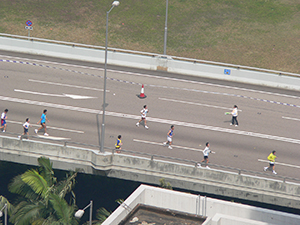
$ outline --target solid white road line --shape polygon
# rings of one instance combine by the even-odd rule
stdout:
[[[134,142],[138,142],[147,144],[158,145],[163,146],[163,143],[154,142],[150,141],[135,139],[133,139]],[[204,150],[198,149],[197,149],[189,147],[180,146],[176,145],[172,145],[172,147],[183,149],[188,150],[201,152]]]
[[[51,129],[64,131],[76,133],[80,133],[83,134],[84,132],[85,131],[74,130],[62,128],[55,127],[49,126],[47,124],[47,128],[51,128]],[[7,120],[8,123],[18,124],[22,125],[24,123],[22,122],[15,121],[9,120]],[[32,124],[30,124],[34,127],[40,127],[40,125]]]
[[[40,95],[44,96],[61,97],[66,97],[74,99],[85,99],[98,98],[96,97],[89,96],[85,96],[70,94],[64,94],[64,93],[60,95],[59,94],[55,94],[45,93],[29,91],[17,89],[14,89],[15,92],[25,93],[27,94]]]
[[[289,138],[264,134],[253,132],[238,130],[219,127],[210,126],[199,124],[171,120],[156,118],[147,117],[148,122],[149,121],[166,124],[171,124],[181,126],[201,129],[220,132],[226,133],[235,134],[260,138],[274,140],[291,143],[300,144],[300,140],[298,139]],[[51,103],[22,99],[14,98],[10,97],[0,96],[0,100],[20,103],[33,105],[37,105],[47,107],[57,108],[62,109],[89,113],[102,114],[102,111],[93,109],[77,107]],[[113,116],[121,118],[125,118],[137,120],[141,117],[140,116],[123,113],[113,112],[106,111],[106,115]]]
[[[222,109],[227,110],[232,110],[232,108],[223,107],[219,106],[210,105],[198,103],[185,101],[181,100],[170,99],[164,98],[160,98],[159,96],[159,100],[168,101],[179,103],[194,105],[209,107]],[[243,110],[239,110],[237,111],[241,111]]]
[[[287,117],[282,116],[283,119],[293,120],[298,121],[300,121],[300,119],[295,118]]]
[[[103,91],[103,89],[94,88],[90,87],[79,86],[75,85],[65,84],[61,83],[57,83],[45,81],[30,79],[28,80],[31,82],[33,82],[45,84],[54,85],[68,87],[82,89],[97,91]],[[106,92],[111,92],[108,90],[106,90]]]
[[[288,164],[276,162],[275,165],[279,165],[291,167],[296,168],[300,168],[300,166]],[[269,163],[269,161],[268,160],[258,159],[259,162],[264,162]]]
[[[70,140],[70,138],[56,137],[52,136],[38,135],[37,134],[38,137],[46,139],[55,140]]]
[[[202,82],[188,80],[175,78],[158,76],[154,75],[124,71],[108,69],[109,72],[113,72],[122,74],[126,74],[145,77],[149,77],[151,78],[168,80],[177,81],[181,82],[198,84],[202,85],[209,86],[224,88],[238,90],[247,91],[251,92],[278,96],[291,98],[300,99],[300,97],[298,96],[289,95],[271,92],[262,91],[251,89],[242,88],[231,86],[217,84]],[[24,61],[31,61],[50,64],[66,66],[78,68],[89,69],[102,71],[105,69],[101,68],[92,67],[75,65],[74,64],[60,63],[42,60],[31,59],[27,58],[15,57],[10,56],[0,55],[0,57],[3,57],[17,59]]]

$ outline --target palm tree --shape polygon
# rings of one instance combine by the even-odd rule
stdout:
[[[77,175],[77,172],[69,172],[64,180],[57,182],[57,179],[54,175],[52,164],[48,158],[42,157],[38,159],[39,167],[38,169],[34,169],[28,170],[24,173],[15,177],[9,185],[9,191],[20,195],[18,202],[14,209],[10,218],[10,221],[16,225],[43,225],[74,225],[78,224],[78,220],[74,217],[74,213],[77,208],[75,200],[75,195],[72,190],[75,184],[75,179]],[[69,205],[65,199],[65,196],[70,193]]]

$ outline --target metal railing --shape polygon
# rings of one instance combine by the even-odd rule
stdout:
[[[241,69],[262,72],[276,74],[282,76],[282,75],[287,76],[297,77],[300,78],[300,74],[293,73],[281,71],[252,67],[240,65],[226,63],[210,61],[190,58],[181,57],[177,56],[170,56],[162,55],[157,53],[153,53],[131,50],[107,47],[109,51],[127,53],[143,55],[145,55],[153,57],[158,57],[168,59],[176,59],[182,61],[187,61],[195,63],[210,64],[208,65],[222,66],[230,68]],[[27,40],[32,41],[37,41],[51,43],[68,45],[74,47],[81,47],[95,49],[99,49],[103,50],[106,48],[102,46],[91,45],[71,42],[52,40],[48,39],[23,36],[10,34],[0,33],[0,36],[9,37]]]

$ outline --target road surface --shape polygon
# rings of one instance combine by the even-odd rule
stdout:
[[[192,160],[202,160],[203,156],[202,152],[206,142],[210,141],[211,149],[217,153],[209,155],[210,163],[257,171],[263,171],[263,167],[268,165],[267,157],[272,150],[277,150],[277,159],[276,170],[280,175],[299,178],[300,166],[299,160],[300,156],[299,150],[300,144],[299,132],[300,128],[300,92],[187,76],[156,71],[148,71],[110,66],[108,72],[106,103],[105,147],[113,147],[119,134],[121,134],[124,149]],[[48,132],[51,138],[98,145],[98,138],[96,116],[102,109],[103,87],[103,65],[91,63],[12,53],[0,51],[0,110],[9,109],[7,132],[22,133],[22,125],[29,116],[33,126],[28,132],[33,135],[43,110],[48,108]],[[142,124],[137,128],[135,124],[140,118],[140,111],[145,103],[148,107],[149,111],[147,118],[149,129],[145,129]],[[232,111],[233,105],[237,105],[239,110],[239,127],[230,126],[231,116],[223,113]],[[175,125],[172,150],[162,146],[171,125]],[[141,84],[145,84],[145,93],[147,98],[140,100],[137,96],[141,90]],[[100,123],[103,116],[99,115]]]

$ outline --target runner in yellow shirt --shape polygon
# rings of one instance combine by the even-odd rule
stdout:
[[[268,157],[269,162],[269,166],[268,167],[264,167],[264,171],[266,171],[270,168],[272,168],[272,172],[275,174],[277,174],[275,171],[275,160],[277,156],[276,155],[276,151],[274,151],[276,150],[272,151]]]
[[[115,145],[115,149],[117,149],[116,152],[116,153],[120,153],[121,151],[120,152],[122,144],[121,137],[121,135],[118,135],[118,137],[117,141]]]

